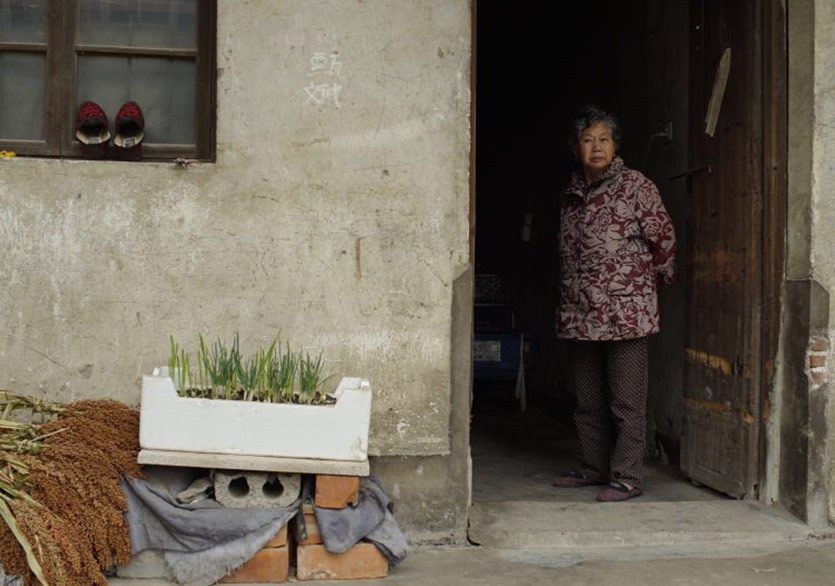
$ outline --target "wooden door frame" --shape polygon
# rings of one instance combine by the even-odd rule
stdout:
[[[788,178],[788,25],[785,4],[779,0],[763,0],[762,26],[763,146],[763,237],[762,250],[763,302],[761,323],[762,343],[760,410],[759,475],[761,496],[763,482],[768,480],[769,457],[767,427],[773,415],[772,394],[775,390],[775,365],[780,339],[783,291],[786,277],[785,267],[787,224]]]

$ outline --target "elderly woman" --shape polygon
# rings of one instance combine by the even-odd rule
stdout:
[[[615,116],[595,106],[585,106],[576,118],[570,140],[579,167],[562,193],[560,238],[561,282],[557,325],[558,337],[569,340],[578,402],[575,417],[583,457],[579,469],[554,481],[557,487],[608,485],[597,497],[599,501],[622,501],[641,495],[648,379],[647,336],[659,332],[657,283],[671,284],[674,274],[675,236],[673,226],[654,183],[639,172],[626,167],[622,159],[616,155],[620,140],[620,126]]]

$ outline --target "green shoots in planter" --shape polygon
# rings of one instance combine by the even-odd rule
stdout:
[[[178,376],[179,384],[179,389],[185,392],[188,392],[190,388],[190,364],[189,357],[184,348],[181,351],[181,360],[179,366]]]
[[[252,400],[256,397],[261,373],[260,367],[261,363],[259,356],[251,356],[243,362],[239,360],[236,364],[237,377],[240,382],[241,389],[244,400]]]
[[[268,367],[266,375],[266,383],[271,396],[278,402],[292,402],[294,394],[294,384],[297,370],[298,362],[297,356],[290,350],[289,343],[287,343],[285,352],[281,351],[280,347],[274,348],[268,363]]]
[[[277,334],[268,350],[259,349],[258,356],[258,369],[257,392],[260,401],[274,402],[267,382],[267,371],[273,367],[275,358],[275,349],[279,339],[279,334]]]
[[[190,370],[189,357],[184,348],[181,350],[171,335],[171,350],[169,360],[169,375],[175,383],[179,392],[187,395],[190,385]]]
[[[278,334],[266,352],[262,347],[253,355],[245,358],[241,355],[239,337],[237,333],[229,347],[219,338],[209,347],[200,334],[197,356],[197,371],[192,373],[189,353],[170,336],[169,372],[180,396],[217,399],[244,400],[283,403],[332,404],[335,399],[324,394],[323,388],[330,376],[323,376],[324,361],[322,351],[315,359],[306,353],[302,355],[291,350],[288,342],[282,350]]]
[[[322,378],[324,363],[321,351],[319,355],[314,361],[306,352],[304,357],[299,360],[299,381],[300,401],[304,403],[311,404],[321,397],[321,390],[325,383],[330,377]]]
[[[179,345],[175,341],[172,334],[170,340],[171,345],[170,352],[168,368],[169,368],[169,376],[175,381],[176,372],[179,367]]]
[[[201,352],[205,369],[213,390],[213,396],[219,393],[226,399],[235,399],[237,394],[237,371],[240,364],[239,338],[237,333],[229,350],[220,338],[212,344],[211,350],[207,352],[204,340],[200,335]]]

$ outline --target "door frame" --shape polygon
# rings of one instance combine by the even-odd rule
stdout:
[[[779,0],[764,0],[762,17],[763,167],[763,238],[762,249],[763,303],[761,325],[762,338],[761,371],[759,470],[760,499],[767,502],[773,496],[768,471],[772,464],[773,452],[770,448],[769,426],[775,412],[773,392],[777,381],[776,366],[780,344],[786,269],[788,183],[788,23],[785,5]]]

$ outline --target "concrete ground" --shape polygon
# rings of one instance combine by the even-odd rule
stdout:
[[[563,586],[702,586],[712,585],[755,586],[808,586],[834,584],[835,544],[830,543],[753,557],[720,559],[712,558],[684,558],[644,561],[590,561],[564,565],[550,564],[547,556],[537,561],[514,558],[503,551],[480,548],[419,551],[384,580],[363,581],[355,583],[415,586],[426,584],[472,586],[480,585],[527,586],[538,584],[553,584]]]
[[[835,584],[835,544],[829,528],[814,529],[776,508],[753,501],[737,501],[687,482],[675,468],[659,462],[648,464],[644,496],[625,503],[596,503],[597,488],[556,489],[551,486],[554,476],[571,468],[576,462],[577,446],[572,429],[539,412],[519,413],[486,410],[474,414],[472,435],[473,471],[473,505],[470,518],[470,538],[477,546],[417,549],[384,580],[357,580],[350,584],[468,586],[500,584],[504,586],[543,584],[579,586],[703,586],[729,584],[736,586],[788,586]],[[169,586],[167,581],[111,579],[110,586]]]
[[[637,552],[622,551],[622,556],[599,560],[589,560],[539,552],[519,557],[518,552],[477,547],[426,549],[415,551],[400,566],[393,568],[387,579],[325,582],[361,585],[400,586],[480,586],[484,585],[521,586],[548,584],[569,586],[821,586],[835,583],[835,543],[827,541],[789,544],[777,549],[744,549],[721,552],[714,550],[691,550],[691,557],[669,557],[661,559],[645,559]],[[170,582],[157,579],[138,580],[110,579],[109,586],[171,586]]]
[[[493,410],[483,410],[472,415],[471,446],[473,461],[473,502],[480,503],[506,501],[593,502],[600,487],[586,487],[579,489],[556,489],[551,485],[557,474],[564,474],[577,467],[579,459],[579,446],[573,429],[548,415],[534,410],[522,413]],[[697,488],[687,481],[676,467],[649,460],[646,464],[644,494],[639,499],[644,502],[681,502],[726,500],[726,497],[708,488]]]

